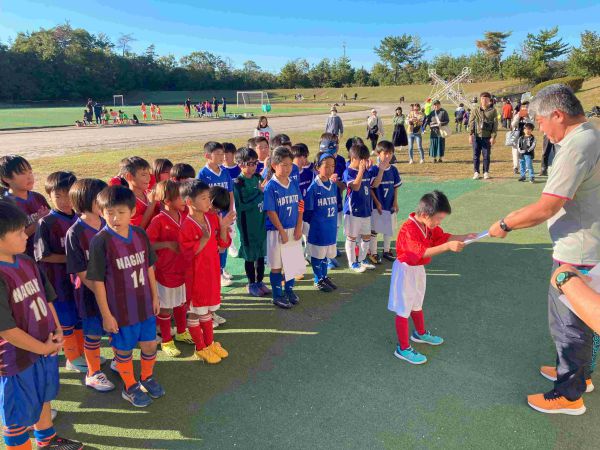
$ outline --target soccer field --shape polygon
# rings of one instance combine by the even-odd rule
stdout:
[[[551,263],[551,246],[544,226],[512,233],[507,241],[483,241],[468,247],[462,254],[443,254],[427,267],[428,283],[424,312],[427,327],[447,340],[441,347],[419,347],[430,360],[423,366],[411,366],[394,358],[395,336],[392,313],[386,310],[391,266],[388,262],[360,276],[341,268],[330,273],[340,289],[331,295],[315,292],[309,275],[297,285],[301,303],[290,311],[275,309],[267,299],[254,299],[244,293],[242,260],[229,258],[228,267],[235,277],[235,289],[227,289],[221,312],[229,321],[217,330],[217,338],[230,352],[230,357],[216,367],[189,360],[193,347],[181,343],[183,358],[166,358],[160,351],[155,373],[168,394],[146,409],[137,410],[121,399],[118,391],[101,395],[82,386],[82,376],[61,371],[61,393],[54,405],[60,411],[56,424],[61,433],[81,439],[90,448],[176,449],[277,448],[483,449],[598,448],[600,437],[594,431],[600,418],[600,401],[596,392],[586,395],[587,414],[577,417],[542,415],[527,407],[526,394],[550,390],[551,384],[538,374],[540,364],[551,364],[555,357],[546,322],[546,295]],[[405,218],[423,192],[441,188],[452,200],[453,213],[443,225],[449,232],[479,232],[502,215],[535,199],[544,185],[501,181],[486,183],[467,180],[436,182],[408,176],[399,194],[400,219]],[[104,341],[103,355],[111,356]],[[111,372],[108,376],[117,383],[118,377]]]

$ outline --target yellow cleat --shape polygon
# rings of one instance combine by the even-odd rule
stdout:
[[[195,351],[194,355],[194,359],[203,361],[209,364],[217,364],[221,362],[221,358],[217,354],[213,353],[209,347],[203,348],[205,349]]]
[[[189,344],[193,344],[194,342],[188,330],[186,329],[183,333],[179,334],[178,332],[175,336],[175,341],[179,342],[183,342]]]
[[[168,342],[162,342],[161,345],[161,350],[168,356],[172,357],[176,357],[180,355],[181,351],[177,349],[173,340],[172,340]]]
[[[213,353],[220,357],[222,359],[226,359],[229,355],[228,351],[223,348],[219,342],[213,341],[213,343],[209,346],[208,347],[211,351]]]

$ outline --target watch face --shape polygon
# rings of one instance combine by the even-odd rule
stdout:
[[[556,278],[557,283],[561,283],[565,280],[566,276],[566,273],[564,272],[562,272],[558,274]]]

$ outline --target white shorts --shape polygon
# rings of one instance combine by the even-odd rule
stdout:
[[[337,253],[337,246],[334,244],[327,246],[323,246],[315,245],[308,243],[307,246],[307,251],[308,255],[314,258],[319,259],[323,259],[327,258],[332,259],[336,257]]]
[[[393,264],[388,304],[388,309],[394,312],[401,317],[408,318],[412,311],[419,311],[422,309],[426,287],[426,274],[424,266],[411,266],[396,259]]]
[[[281,242],[279,232],[276,230],[267,230],[267,263],[270,268],[275,270],[282,269],[283,265],[281,255]],[[289,228],[291,229],[286,229],[288,240],[294,240],[294,228]]]
[[[219,309],[220,309],[220,304],[217,305],[197,307],[190,305],[187,312],[201,316],[204,316],[210,313],[215,312]]]
[[[352,237],[356,238],[362,235],[371,235],[371,217],[358,217],[349,215],[345,215],[344,220],[344,232],[347,237]]]
[[[179,306],[185,303],[186,299],[186,293],[185,284],[175,288],[169,288],[162,285],[157,281],[157,290],[159,299],[160,307],[166,309],[171,309]]]

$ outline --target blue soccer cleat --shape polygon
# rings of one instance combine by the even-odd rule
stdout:
[[[432,335],[427,329],[423,335],[419,334],[415,331],[411,334],[410,338],[413,342],[422,343],[435,346],[441,345],[444,341],[444,339],[438,336]]]
[[[399,345],[397,345],[394,355],[398,358],[406,361],[411,364],[416,365],[423,364],[427,362],[427,358],[422,354],[418,352],[411,347],[409,347],[405,350],[401,350]]]
[[[334,269],[339,267],[339,262],[334,258],[329,258],[328,261],[327,265],[328,269]]]
[[[151,398],[156,399],[161,397],[165,395],[164,388],[157,382],[153,376],[145,380],[140,380],[140,384]]]
[[[354,262],[351,267],[350,269],[354,272],[357,273],[364,273],[367,269],[358,262]]]
[[[122,398],[126,400],[136,407],[141,408],[149,406],[153,402],[149,395],[142,390],[139,382],[127,389],[123,389],[122,394]]]
[[[285,291],[285,295],[291,305],[296,305],[298,304],[300,300],[298,296],[291,290],[289,291]]]
[[[289,301],[287,297],[288,296],[282,296],[278,297],[275,297],[272,301],[274,305],[284,309],[289,309],[293,306]]]

